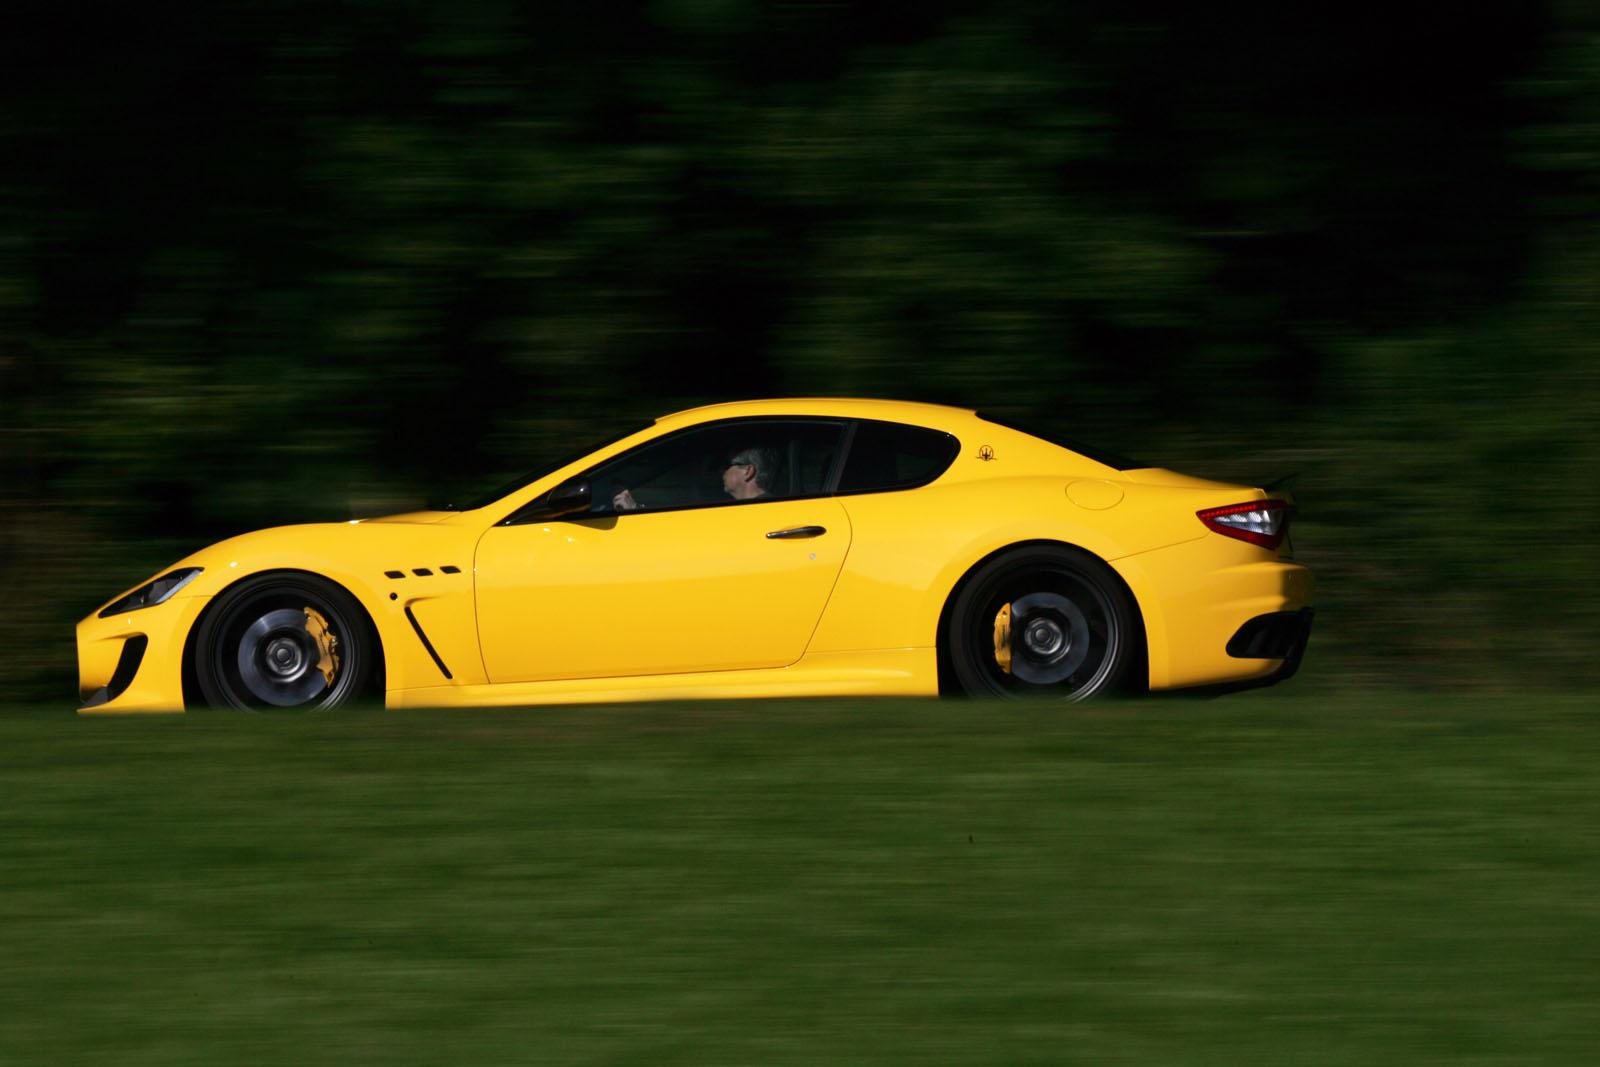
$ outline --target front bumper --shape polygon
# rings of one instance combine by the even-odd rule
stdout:
[[[184,711],[183,658],[186,639],[210,598],[205,596],[187,597],[179,596],[162,604],[106,618],[93,615],[81,621],[76,628],[81,714],[106,714]]]

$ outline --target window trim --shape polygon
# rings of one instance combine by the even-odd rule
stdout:
[[[757,506],[782,502],[901,492],[926,487],[945,475],[960,457],[962,449],[960,437],[948,430],[895,420],[821,415],[752,415],[704,422],[669,431],[609,457],[564,480],[562,484],[575,478],[592,478],[598,467],[622,461],[640,451],[685,435],[709,429],[743,425],[764,425],[788,423],[835,426],[840,428],[839,450],[819,492],[792,496],[774,496],[769,499],[729,500],[622,511],[613,509],[572,514],[553,521],[571,522],[604,521],[628,517],[720,508]],[[859,428],[864,424],[922,431],[947,438],[951,446],[949,458],[926,479],[902,485],[841,490],[839,486],[855,445]],[[507,526],[526,525],[545,520],[519,518],[522,513],[536,506],[550,494],[547,490],[495,525]]]

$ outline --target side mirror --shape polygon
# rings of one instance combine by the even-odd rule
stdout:
[[[589,511],[592,500],[591,484],[587,478],[577,477],[562,483],[544,495],[534,500],[502,523],[504,526],[560,518]]]
[[[592,498],[591,484],[587,478],[579,477],[567,481],[557,486],[548,494],[545,504],[545,517],[559,517],[590,509]]]

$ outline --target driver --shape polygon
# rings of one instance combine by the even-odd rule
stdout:
[[[735,500],[744,501],[760,498],[768,495],[776,463],[775,453],[768,449],[753,447],[743,449],[732,456],[725,465],[722,474],[723,491]],[[612,507],[619,511],[638,510],[640,505],[628,489],[622,489],[613,496]]]

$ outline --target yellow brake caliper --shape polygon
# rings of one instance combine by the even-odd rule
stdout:
[[[994,620],[995,659],[1001,670],[1007,674],[1011,673],[1012,652],[1011,647],[1011,605],[1007,603],[1001,607]]]
[[[339,667],[339,639],[330,629],[325,617],[314,609],[308,606],[304,610],[306,617],[306,629],[316,642],[320,657],[316,667],[323,675],[328,685],[332,686]]]

